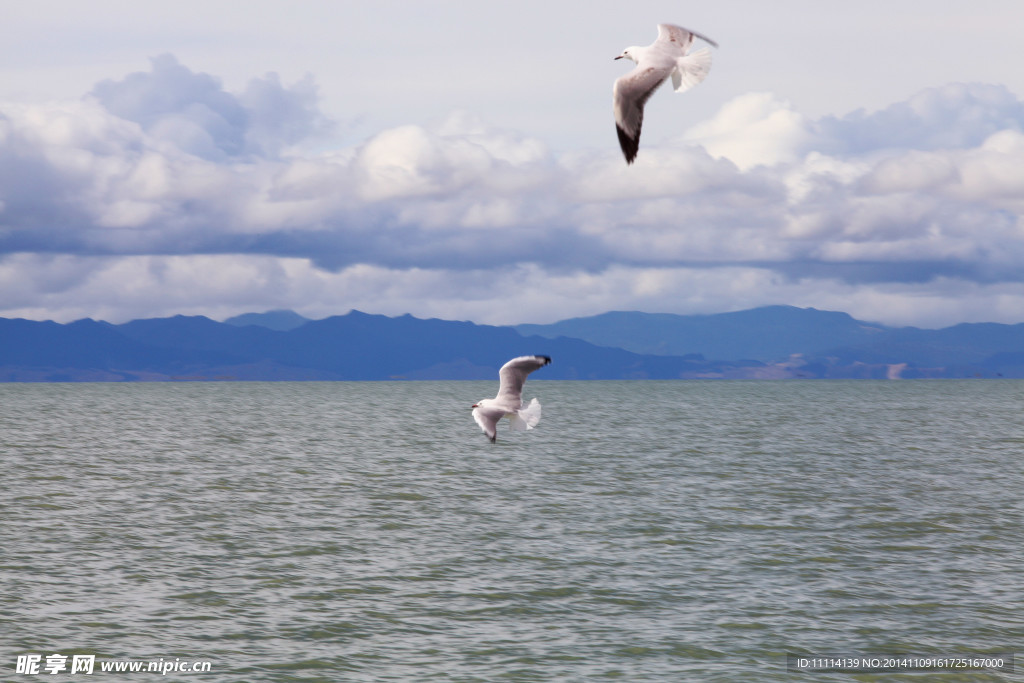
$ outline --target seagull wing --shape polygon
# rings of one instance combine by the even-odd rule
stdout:
[[[492,442],[496,441],[496,427],[498,422],[505,414],[505,410],[479,406],[473,409],[472,414],[473,418]]]
[[[694,41],[694,34],[690,31],[681,27],[669,24],[658,24],[658,38],[654,45],[659,48],[674,51],[681,51],[685,54]]]
[[[522,389],[528,375],[532,372],[550,363],[551,359],[547,356],[534,355],[517,357],[504,364],[499,371],[499,377],[500,381],[499,388],[495,401],[511,410],[518,410],[522,404]]]
[[[616,124],[616,129],[621,148],[628,163],[632,164],[638,152],[643,117],[643,109],[646,102],[658,87],[664,82],[675,67],[675,63],[653,66],[642,63],[630,72],[616,80],[613,90],[614,115]]]
[[[659,34],[656,44],[661,43],[675,44],[684,51],[688,50],[696,37],[717,48],[718,44],[714,41],[700,33],[671,24],[658,24],[658,30]]]

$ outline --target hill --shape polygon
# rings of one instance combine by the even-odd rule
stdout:
[[[890,329],[881,325],[859,321],[844,313],[786,306],[771,306],[735,312],[709,315],[682,315],[633,312],[611,312],[590,317],[569,319],[548,325],[523,324],[515,327],[520,333],[552,338],[560,336],[579,338],[599,345],[621,348],[643,354],[676,355],[698,354],[718,358],[746,358],[769,362],[785,359],[794,354],[812,354],[832,348],[871,344]]]
[[[563,335],[646,354],[696,354],[718,358],[741,358],[757,360],[773,367],[789,367],[793,376],[845,378],[984,377],[1024,377],[1024,324],[967,323],[937,330],[909,327],[895,328],[855,319],[846,313],[781,306],[771,306],[730,313],[707,315],[685,315],[613,312],[590,317],[569,319],[548,325],[516,325],[520,333],[554,337]]]
[[[87,320],[62,325],[51,322],[0,319],[0,381],[280,380],[491,379],[496,379],[497,369],[509,358],[531,352],[552,356],[556,361],[543,372],[546,379],[660,379],[699,376],[745,376],[764,367],[760,362],[712,363],[698,357],[674,357],[637,354],[624,350],[598,346],[582,340],[525,337],[511,328],[433,319],[423,320],[407,315],[393,318],[353,311],[346,315],[306,322],[302,326],[283,331],[252,325],[241,327],[198,316],[138,320],[119,325]]]
[[[618,312],[563,321],[551,325],[489,326],[466,322],[373,315],[355,311],[313,322],[288,311],[239,317],[221,323],[201,316],[146,319],[116,325],[89,319],[68,324],[0,318],[0,381],[324,380],[495,379],[497,368],[512,356],[537,353],[553,356],[555,362],[543,371],[546,379],[837,378],[1024,377],[1024,325],[964,324],[938,330],[895,328],[859,321],[844,313],[776,306],[718,315],[696,316]]]
[[[261,313],[247,313],[229,318],[223,321],[227,324],[243,327],[248,326],[258,326],[280,331],[285,331],[297,328],[310,320],[293,311],[280,309]]]

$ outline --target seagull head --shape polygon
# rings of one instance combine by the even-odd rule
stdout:
[[[638,59],[636,55],[636,51],[640,48],[632,47],[628,47],[618,56],[613,59],[617,60],[625,58],[637,63]]]

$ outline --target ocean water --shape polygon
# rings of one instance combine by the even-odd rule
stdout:
[[[1024,656],[1014,671],[850,674],[786,672],[786,654],[1009,654],[1024,641],[1024,381],[553,382],[531,379],[524,394],[543,403],[543,420],[532,432],[501,431],[491,445],[470,417],[470,404],[495,392],[494,382],[73,384],[3,384],[0,394],[0,680],[89,680],[84,673],[18,674],[18,657],[95,655],[95,680],[153,680],[153,675],[100,672],[100,661],[208,662],[209,672],[173,671],[163,679],[187,681],[986,681],[1023,680]]]

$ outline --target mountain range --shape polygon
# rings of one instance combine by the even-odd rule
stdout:
[[[144,319],[118,324],[88,319],[67,323],[0,318],[0,381],[340,380],[495,379],[497,368],[512,356],[541,353],[555,359],[536,379],[719,379],[1024,377],[1024,324],[963,324],[938,330],[887,326],[857,320],[844,313],[780,305],[714,315],[685,315],[615,312],[543,325],[491,326],[468,322],[375,315],[358,312],[311,321],[289,310],[248,314],[219,322],[200,316]]]

